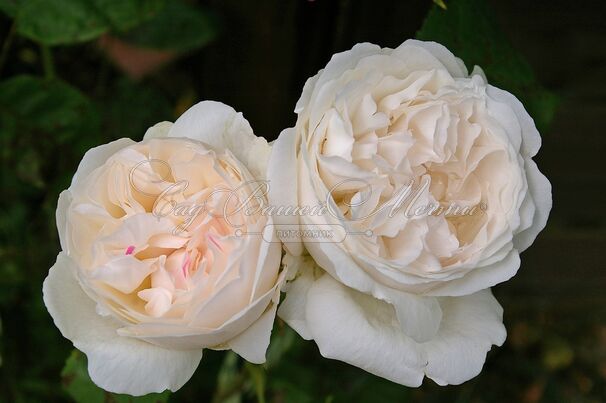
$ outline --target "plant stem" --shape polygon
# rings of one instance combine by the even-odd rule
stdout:
[[[8,56],[9,51],[13,41],[16,29],[15,27],[15,23],[13,22],[10,28],[6,38],[2,46],[2,48],[0,52],[0,74],[2,70]]]
[[[49,46],[41,44],[40,47],[43,67],[45,78],[50,80],[55,78],[55,71],[52,53]]]
[[[246,377],[243,369],[232,381],[226,388],[222,390],[218,390],[213,397],[211,403],[221,403],[233,396],[237,392],[241,391],[246,381]]]

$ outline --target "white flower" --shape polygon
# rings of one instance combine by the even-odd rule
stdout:
[[[265,242],[261,236],[247,236],[246,232],[260,232],[272,218],[229,211],[231,191],[250,192],[247,182],[263,178],[270,149],[266,141],[255,136],[247,121],[230,107],[216,102],[202,102],[192,107],[174,123],[164,122],[149,129],[141,143],[124,138],[86,152],[69,189],[61,194],[56,212],[62,250],[43,285],[44,301],[61,333],[87,355],[90,376],[95,383],[108,391],[136,395],[179,389],[191,376],[201,360],[203,348],[231,349],[253,363],[264,362],[283,277],[279,272],[281,252],[279,242]]]
[[[532,120],[515,96],[489,85],[479,67],[469,75],[462,61],[438,43],[410,40],[393,50],[366,43],[334,56],[323,70],[308,80],[296,108],[298,116],[295,128],[285,130],[274,144],[268,172],[271,205],[313,206],[326,202],[327,214],[280,218],[279,224],[297,224],[306,229],[329,225],[342,226],[348,234],[342,242],[283,239],[290,254],[301,255],[304,247],[327,275],[313,276],[304,273],[294,281],[279,315],[306,337],[315,339],[325,356],[340,359],[405,385],[419,385],[424,373],[441,384],[462,382],[479,373],[490,345],[503,343],[506,334],[501,323],[501,309],[487,288],[513,277],[520,264],[519,254],[529,246],[545,225],[551,205],[551,186],[532,160],[540,146],[540,137]]]

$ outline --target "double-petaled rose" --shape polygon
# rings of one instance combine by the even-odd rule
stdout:
[[[412,386],[419,385],[425,374],[440,384],[458,384],[478,374],[491,346],[503,343],[507,334],[502,323],[502,310],[488,288],[512,277],[520,266],[519,254],[529,246],[545,225],[551,205],[551,186],[532,160],[542,142],[531,118],[514,95],[489,85],[482,71],[477,67],[469,74],[463,62],[440,44],[410,40],[393,50],[366,43],[334,56],[323,70],[307,81],[295,110],[298,116],[295,128],[285,130],[274,144],[268,172],[272,205],[325,206],[325,214],[281,217],[280,224],[311,230],[331,226],[342,228],[348,234],[342,242],[284,239],[290,255],[284,261],[298,273],[278,314],[307,339],[314,339],[325,357],[342,360],[399,383]],[[297,257],[307,250],[311,257]]]
[[[253,363],[263,363],[285,274],[291,276],[278,314],[304,338],[315,340],[324,356],[344,361],[403,385],[418,386],[426,375],[440,384],[459,384],[479,374],[490,346],[503,344],[506,335],[501,308],[489,288],[514,276],[520,265],[520,256],[545,225],[551,206],[551,186],[532,160],[542,142],[531,118],[514,96],[489,84],[479,67],[468,73],[464,64],[440,44],[410,40],[393,50],[366,43],[334,56],[323,70],[308,80],[296,108],[296,127],[283,131],[271,150],[266,141],[255,136],[244,118],[226,105],[210,102],[198,103],[174,123],[161,123],[149,129],[140,144],[123,138],[87,152],[68,190],[61,194],[56,215],[62,249],[44,284],[44,300],[60,331],[88,356],[90,378],[106,390],[137,395],[182,387],[197,367],[204,348],[231,349]],[[277,236],[283,239],[287,252],[280,272],[281,247]]]
[[[191,376],[201,360],[203,348],[233,350],[252,363],[264,362],[283,277],[279,272],[281,253],[280,242],[267,242],[260,235],[272,219],[258,214],[247,214],[234,208],[253,191],[249,184],[264,177],[269,149],[267,142],[255,136],[247,121],[230,107],[216,102],[203,102],[191,108],[174,123],[164,122],[150,128],[140,143],[124,138],[86,152],[69,189],[61,194],[56,213],[62,250],[43,285],[44,301],[61,333],[87,355],[89,372],[93,381],[108,391],[137,395],[180,388]]]

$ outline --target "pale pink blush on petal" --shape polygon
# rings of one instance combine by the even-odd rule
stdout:
[[[187,276],[187,272],[190,264],[191,259],[189,253],[186,253],[184,259],[182,266],[182,270],[184,278],[188,277]]]
[[[225,252],[224,251],[222,247],[217,240],[213,234],[209,232],[207,235],[208,238],[214,246],[216,246],[221,252]]]

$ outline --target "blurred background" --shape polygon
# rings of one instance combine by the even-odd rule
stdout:
[[[514,402],[606,402],[606,263],[602,254],[606,249],[606,184],[603,155],[606,143],[602,122],[606,114],[606,2],[536,1],[432,0],[387,1],[321,0],[203,1],[169,0],[0,0],[0,155],[2,190],[0,201],[0,401],[156,402],[243,401],[292,402]],[[125,136],[139,141],[147,128],[158,121],[173,120],[194,103],[204,99],[223,101],[244,114],[258,135],[274,140],[282,129],[295,123],[294,105],[306,80],[324,66],[332,54],[367,40],[391,48],[412,37],[444,43],[472,69],[474,64],[482,65],[491,83],[518,95],[534,118],[543,136],[543,146],[535,161],[553,184],[554,207],[547,227],[523,257],[519,275],[493,289],[504,308],[508,339],[502,348],[492,348],[482,374],[460,386],[439,387],[427,379],[420,389],[405,388],[340,362],[322,359],[314,342],[305,342],[278,320],[266,365],[247,365],[234,354],[208,351],[193,378],[179,392],[134,399],[102,392],[88,380],[85,358],[56,329],[42,302],[41,285],[59,250],[54,214],[59,191],[67,187],[86,149]]]

